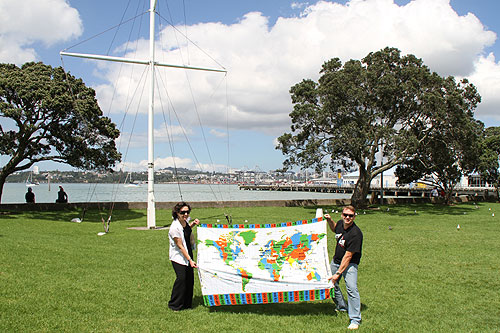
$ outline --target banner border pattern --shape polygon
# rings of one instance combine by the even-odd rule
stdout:
[[[203,295],[204,303],[205,306],[240,305],[251,304],[266,304],[275,303],[298,302],[330,299],[330,289],[317,289],[315,290],[285,291],[283,292],[253,293],[221,294]],[[301,220],[293,222],[258,224],[200,224],[199,227],[209,228],[240,229],[272,228],[287,227],[315,223],[324,221],[322,217],[306,220]]]
[[[315,290],[287,291],[281,292],[257,293],[226,294],[221,294],[207,295],[203,296],[205,306],[239,305],[256,304],[284,303],[289,302],[296,302],[320,300],[330,299],[331,289],[317,289]]]
[[[264,224],[201,224],[197,227],[212,228],[226,228],[243,229],[247,228],[251,229],[260,228],[270,228],[287,227],[308,224],[315,223],[324,221],[322,217],[312,219],[308,220],[301,220],[293,222],[274,223]]]

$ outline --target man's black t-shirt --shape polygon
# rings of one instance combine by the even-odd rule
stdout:
[[[337,241],[334,258],[334,264],[340,264],[344,255],[347,250],[354,253],[350,263],[359,264],[362,253],[362,247],[363,235],[361,231],[357,225],[353,222],[352,226],[345,230],[344,227],[344,220],[339,220],[336,225],[335,230],[335,237]]]

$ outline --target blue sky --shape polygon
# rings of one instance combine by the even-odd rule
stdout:
[[[421,58],[433,70],[441,74],[469,78],[478,88],[483,100],[475,115],[488,126],[500,126],[500,45],[498,38],[500,24],[495,15],[500,12],[500,0],[412,0],[291,1],[277,0],[238,1],[160,0],[159,5],[157,59],[170,63],[219,68],[222,64],[228,71],[228,75],[171,69],[159,71],[155,124],[155,169],[173,165],[208,171],[231,168],[270,170],[280,168],[284,156],[274,148],[276,138],[290,129],[289,115],[292,108],[288,91],[291,86],[305,78],[317,79],[321,63],[336,56],[343,61],[362,58],[369,52],[392,46]],[[123,25],[118,32],[111,30],[87,41],[91,37],[119,23],[122,17],[130,18],[148,8],[149,0],[86,0],[28,0],[22,1],[0,0],[0,61],[20,65],[27,61],[40,61],[55,66],[62,66],[59,51],[80,52],[144,58],[148,55],[147,34],[147,15]],[[126,170],[146,170],[147,96],[129,82],[141,82],[142,66],[105,63],[64,57],[64,68],[96,89],[100,106],[121,128],[123,134],[118,144],[126,159],[120,167]],[[40,165],[40,169],[68,169],[63,165],[47,163]],[[5,163],[7,157],[1,157],[0,164]],[[166,23],[175,24],[176,30]]]

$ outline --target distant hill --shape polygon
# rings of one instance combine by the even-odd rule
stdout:
[[[57,183],[119,183],[124,182],[127,177],[128,172],[106,172],[84,171],[59,171],[40,171],[38,174],[30,176],[30,171],[16,173],[8,176],[6,182],[13,183],[22,183],[27,181],[28,177],[32,177],[32,182],[47,183],[50,176],[50,182]],[[181,181],[190,181],[194,175],[209,175],[209,172],[203,172],[181,168],[177,169],[176,177],[174,177],[175,168],[165,168],[155,171],[155,183]],[[147,172],[130,172],[132,181],[147,181]]]

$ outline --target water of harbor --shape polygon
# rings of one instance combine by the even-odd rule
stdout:
[[[171,202],[183,200],[189,202],[212,201],[244,201],[267,200],[285,200],[350,198],[351,194],[311,192],[277,191],[256,191],[240,190],[237,185],[207,184],[155,184],[155,201],[160,202]],[[56,201],[59,184],[63,187],[69,198],[69,202],[147,202],[147,183],[137,187],[127,187],[122,184],[93,184],[77,183],[49,184],[45,183],[32,187],[38,203],[50,203]],[[27,187],[25,183],[6,183],[4,185],[1,203],[24,203]]]

